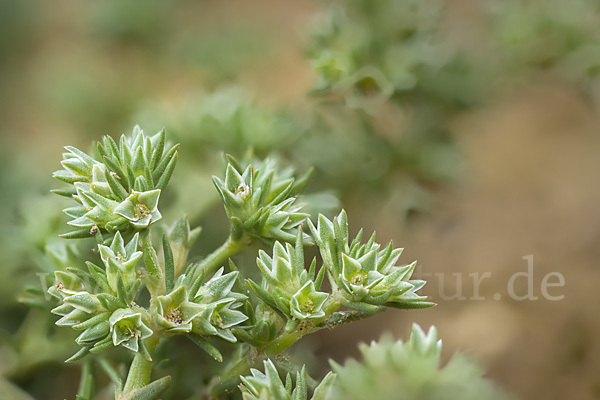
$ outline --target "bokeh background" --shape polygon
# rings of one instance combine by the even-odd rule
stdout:
[[[419,271],[430,283],[423,289],[439,306],[423,311],[392,311],[306,339],[319,361],[357,356],[356,343],[377,339],[384,330],[405,339],[412,323],[438,326],[446,357],[459,350],[474,356],[497,384],[522,399],[600,399],[600,292],[595,287],[600,280],[600,182],[600,119],[598,114],[600,58],[600,14],[597,0],[420,1],[231,1],[108,0],[100,2],[0,0],[0,255],[0,392],[3,398],[61,399],[75,394],[78,368],[61,364],[72,349],[71,338],[53,332],[47,310],[29,309],[23,288],[40,284],[36,273],[51,270],[53,259],[44,253],[47,237],[64,229],[59,212],[65,202],[48,193],[64,144],[85,148],[105,134],[118,135],[138,124],[149,134],[165,126],[173,141],[181,142],[181,156],[168,201],[204,227],[197,256],[215,247],[228,229],[209,176],[221,173],[221,152],[243,155],[250,147],[258,155],[274,154],[299,170],[316,165],[312,190],[329,189],[317,202],[334,212],[339,198],[350,216],[350,230],[376,231],[381,242],[393,241],[406,249],[402,261],[419,260]],[[533,288],[537,301],[510,298],[507,285],[515,273],[526,272],[528,255],[533,255]],[[554,302],[542,297],[541,286],[546,273],[560,272],[566,285],[548,289],[551,295],[565,297]],[[472,274],[489,274],[475,295]],[[529,283],[522,277],[515,282],[516,294],[526,294]],[[165,221],[171,223],[178,214],[166,212]]]

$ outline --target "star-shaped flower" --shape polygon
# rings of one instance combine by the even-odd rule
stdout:
[[[140,346],[140,341],[152,335],[153,331],[142,322],[141,313],[137,313],[132,310],[127,308],[128,309],[119,309],[112,313],[109,319],[110,327],[114,346],[121,345],[135,352],[137,352]]]
[[[327,293],[316,291],[314,281],[307,281],[301,289],[293,295],[290,301],[290,311],[293,317],[303,320],[304,319],[313,319],[325,316],[325,314],[322,308],[328,297]]]
[[[157,323],[170,332],[176,333],[189,332],[192,328],[192,320],[201,313],[208,307],[188,301],[187,289],[183,286],[179,286],[172,292],[165,296],[158,296],[158,302],[159,312],[157,318]]]
[[[151,224],[161,219],[162,216],[157,207],[161,190],[157,189],[143,192],[132,191],[132,194],[129,196],[115,208],[114,212],[126,218],[133,227],[137,229],[145,229]]]
[[[346,293],[351,296],[353,301],[362,301],[369,293],[371,288],[372,288],[384,279],[384,275],[375,270],[369,269],[369,266],[373,264],[368,262],[363,262],[373,256],[374,252],[370,252],[358,260],[356,260],[344,254],[342,256],[342,273],[340,277],[340,282]]]

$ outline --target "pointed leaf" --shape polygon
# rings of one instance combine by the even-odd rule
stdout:
[[[218,362],[223,362],[223,357],[219,350],[203,338],[200,336],[191,333],[187,335],[189,339]]]
[[[163,234],[163,247],[165,266],[165,282],[166,292],[169,293],[173,290],[174,280],[174,271],[175,267],[174,266],[174,260],[173,255],[167,236]]]

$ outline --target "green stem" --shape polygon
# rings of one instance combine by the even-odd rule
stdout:
[[[278,337],[263,349],[264,353],[270,356],[276,355],[282,352],[294,344],[304,336],[313,333],[326,327],[322,322],[326,320],[341,306],[341,291],[334,291],[333,293],[325,303],[323,307],[325,314],[323,317],[309,322],[308,323],[302,322],[292,332],[286,333]]]
[[[366,312],[367,311],[358,311],[354,310],[337,312],[335,313],[325,320],[321,322],[320,327],[332,329],[336,326],[364,319],[370,317],[387,310],[389,308],[381,306],[375,310]]]
[[[242,354],[237,360],[233,360],[230,364],[220,376],[212,381],[210,387],[211,398],[221,398],[223,395],[231,393],[236,389],[239,382],[239,377],[249,374],[251,368],[260,368],[260,364],[265,358],[264,354],[257,353],[255,349],[251,347],[249,347],[248,351]]]
[[[77,394],[78,398],[89,400],[93,399],[94,391],[94,383],[92,367],[91,360],[87,360],[83,365],[80,382]]]
[[[245,246],[249,244],[249,238],[243,236],[238,240],[233,240],[231,236],[229,236],[223,245],[216,249],[199,263],[198,271],[205,271],[209,275],[225,264],[228,259],[234,255]]]
[[[123,391],[123,395],[124,395],[133,390],[141,388],[149,384],[151,375],[153,362],[147,359],[140,353],[136,353],[129,370]],[[153,354],[159,339],[153,336],[152,336],[146,340],[146,345],[151,355]]]
[[[308,328],[304,328],[301,330],[297,330],[290,333],[284,334],[280,336],[263,349],[263,352],[268,356],[274,356],[281,353],[285,350],[290,347],[294,344],[304,336],[310,333],[323,329],[323,327],[313,327]]]
[[[326,328],[333,329],[335,326],[363,319],[369,317],[386,310],[386,307],[382,307],[373,312],[351,311],[336,312],[322,320],[312,322],[310,326],[300,325],[303,329],[297,329],[292,332],[281,335],[264,348],[261,350],[268,356],[273,356],[281,353],[305,336]]]
[[[342,293],[338,290],[333,293],[323,306],[323,311],[325,312],[325,316],[305,324],[301,323],[294,331],[281,335],[261,350],[268,356],[273,356],[281,353],[305,336],[325,328],[331,329],[335,326],[369,317],[386,310],[388,307],[380,307],[373,311],[368,312],[362,311],[348,311],[336,312],[341,305]]]

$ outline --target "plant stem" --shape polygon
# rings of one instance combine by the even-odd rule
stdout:
[[[327,328],[332,329],[337,326],[343,324],[356,321],[367,318],[387,310],[387,307],[380,307],[373,311],[365,312],[367,311],[359,311],[353,310],[337,312],[332,315],[328,318],[320,323],[319,326],[323,328]]]
[[[122,394],[126,394],[131,391],[146,386],[150,381],[153,362],[147,359],[140,353],[136,353],[129,370],[129,371]],[[152,336],[146,340],[146,345],[151,355],[153,354],[155,348],[158,343],[159,339],[153,336]]]
[[[94,392],[94,383],[92,367],[91,360],[88,359],[83,365],[81,375],[80,384],[78,390],[77,396],[86,399],[92,399]]]
[[[247,375],[250,371],[251,368],[260,368],[260,363],[265,359],[264,354],[257,353],[255,349],[251,347],[249,347],[248,351],[241,354],[237,360],[233,360],[225,370],[211,382],[210,388],[211,398],[219,398],[224,395],[234,391],[238,384],[240,375]]]
[[[325,328],[333,329],[335,326],[363,319],[385,311],[388,307],[380,307],[370,312],[353,310],[349,311],[335,312],[341,306],[341,292],[335,291],[323,308],[326,313],[325,317],[311,322],[305,325],[300,324],[298,328],[292,332],[281,335],[261,350],[268,356],[273,356],[281,353],[305,336]]]
[[[337,309],[341,306],[341,293],[338,289],[334,291],[324,304],[323,309],[325,316],[307,323],[301,322],[294,331],[281,335],[264,348],[263,349],[264,353],[269,356],[279,354],[294,344],[304,336],[313,333],[326,327],[327,326],[323,322],[333,315]]]
[[[305,336],[325,328],[333,329],[335,326],[350,322],[357,321],[374,315],[386,310],[386,307],[382,307],[373,312],[353,311],[335,312],[327,318],[317,323],[315,322],[289,333],[281,335],[262,350],[267,356],[273,356],[281,353]]]
[[[280,336],[263,349],[263,352],[268,356],[274,356],[281,353],[285,350],[291,346],[307,334],[311,333],[324,328],[320,327],[318,328],[313,326],[309,328],[294,331],[290,333],[284,334]]]
[[[221,266],[224,265],[228,258],[230,258],[246,245],[249,244],[249,238],[243,236],[238,240],[233,240],[230,235],[224,243],[205,258],[199,263],[198,271],[205,271],[206,274],[211,274]]]

